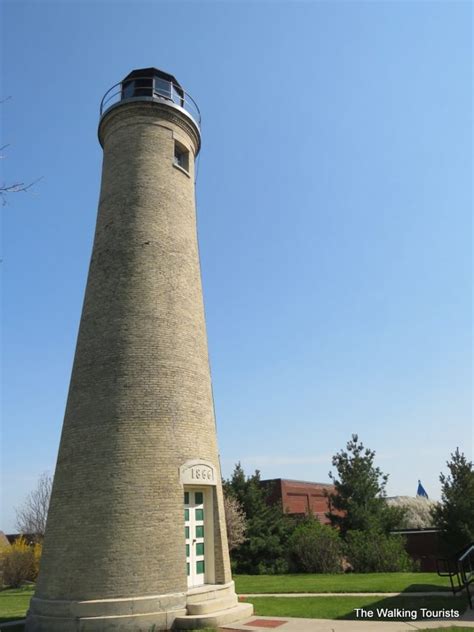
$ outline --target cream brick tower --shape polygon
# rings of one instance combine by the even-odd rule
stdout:
[[[51,500],[39,580],[27,619],[27,632],[134,631],[199,628],[231,622],[252,614],[252,606],[237,603],[230,573],[203,304],[195,216],[194,165],[200,146],[199,111],[172,75],[150,68],[134,71],[104,96],[98,134],[104,153],[102,179],[97,224]]]

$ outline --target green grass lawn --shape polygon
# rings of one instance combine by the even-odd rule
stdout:
[[[33,595],[34,589],[33,587],[24,587],[26,588],[8,589],[0,591],[0,624],[6,622],[24,618],[29,605],[30,600]]]
[[[256,593],[331,592],[343,593],[348,592],[407,592],[450,591],[449,579],[440,577],[435,573],[371,573],[363,574],[349,573],[347,574],[300,574],[278,575],[234,575],[237,593],[242,594]]]
[[[462,597],[441,596],[411,597],[407,594],[402,596],[385,598],[375,597],[306,597],[296,598],[274,597],[256,597],[248,600],[255,605],[255,615],[266,616],[272,616],[335,619],[356,619],[354,609],[363,607],[375,610],[379,608],[402,608],[406,610],[418,610],[423,607],[436,610],[453,608],[458,610],[462,613],[466,609],[467,600]],[[31,598],[33,594],[33,587],[18,589],[8,589],[0,592],[0,625],[5,622],[24,618]],[[287,576],[295,580],[308,577],[308,576]],[[367,585],[373,585],[365,583],[363,588],[357,588],[368,592]],[[335,576],[309,576],[328,579]],[[372,590],[380,590],[380,583]],[[260,576],[261,579],[270,579],[270,577]],[[295,591],[304,591],[298,586]],[[452,628],[457,632],[462,628]],[[252,576],[251,580],[260,579]],[[388,575],[381,575],[380,579]],[[357,576],[367,578],[371,576]],[[335,590],[331,587],[326,590]],[[426,583],[431,588],[432,584]],[[350,576],[339,576],[343,578]],[[377,620],[376,615],[373,620]]]
[[[462,614],[467,608],[467,599],[446,596],[436,597],[432,596],[420,597],[412,597],[408,596],[386,597],[388,598],[332,596],[290,598],[292,597],[261,597],[249,598],[248,601],[254,605],[256,615],[267,616],[310,618],[363,620],[365,619],[356,617],[354,608],[364,608],[374,611],[374,618],[364,620],[410,621],[410,616],[395,618],[388,618],[382,615],[377,616],[377,608],[384,608],[392,609],[399,608],[412,611],[417,610],[417,620],[423,619],[420,608],[426,608],[431,610],[450,609],[458,610]]]

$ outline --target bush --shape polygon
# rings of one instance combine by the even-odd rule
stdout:
[[[387,572],[410,571],[416,570],[414,564],[405,550],[403,537],[395,535],[386,535],[381,532],[372,530],[364,531],[355,530],[346,532],[345,553],[354,571],[363,573],[370,572]]]
[[[0,549],[0,567],[2,574],[4,585],[12,587],[19,587],[24,581],[34,581],[38,575],[41,552],[41,544],[29,545],[24,537],[22,536],[15,540],[11,546],[5,546]]]
[[[292,568],[296,572],[319,573],[336,573],[341,571],[342,547],[338,532],[333,528],[322,524],[315,518],[309,517],[296,527],[289,540],[289,550]]]

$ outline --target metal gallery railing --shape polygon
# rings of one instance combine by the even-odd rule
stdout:
[[[437,572],[439,576],[449,578],[453,595],[465,590],[467,595],[468,600],[471,610],[473,607],[473,601],[470,587],[474,580],[474,542],[459,551],[456,555],[451,558],[437,559]]]
[[[199,127],[201,123],[201,117],[199,109],[193,98],[179,85],[157,76],[148,76],[125,79],[111,87],[105,94],[100,105],[100,117],[112,107],[122,101],[127,100],[155,100],[161,102],[167,101],[181,108],[191,116]]]

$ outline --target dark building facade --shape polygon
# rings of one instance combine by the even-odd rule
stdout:
[[[402,529],[391,532],[394,534],[403,536],[405,540],[405,549],[412,559],[419,564],[419,570],[425,572],[435,572],[437,568],[436,560],[442,556],[440,537],[440,533],[439,529],[429,528],[431,529]]]

